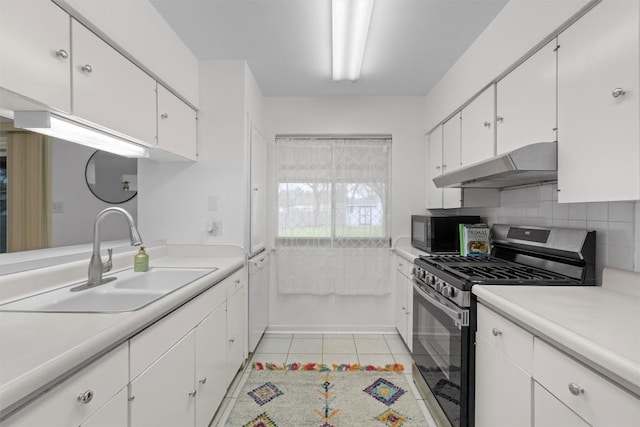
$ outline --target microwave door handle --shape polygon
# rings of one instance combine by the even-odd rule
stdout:
[[[421,296],[437,308],[443,312],[454,321],[456,326],[460,329],[469,325],[469,317],[468,310],[457,310],[450,308],[443,304],[432,296],[428,294],[418,287],[418,286],[414,281],[414,290]]]

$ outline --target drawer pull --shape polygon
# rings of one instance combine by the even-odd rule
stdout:
[[[581,386],[574,383],[570,383],[568,386],[568,388],[570,392],[572,395],[577,396],[584,392],[584,388]]]
[[[194,390],[190,392],[189,391],[188,395],[193,398],[196,396],[197,392],[198,391]]]
[[[239,285],[240,283],[240,279],[236,279],[235,282],[236,285]]]
[[[81,70],[87,73],[91,73],[93,70],[91,65],[87,64],[83,66],[82,65]]]
[[[93,390],[88,390],[78,395],[77,400],[85,404],[86,404],[90,403],[93,398],[94,394]]]
[[[201,384],[205,384],[207,380],[207,379],[208,378],[204,377],[203,378],[199,380],[200,385]]]
[[[229,342],[234,343],[235,341],[235,337],[234,339],[233,337],[229,339]]]
[[[492,332],[493,336],[497,336],[495,337],[502,335],[502,331],[498,330],[500,329],[494,328],[493,327]]]

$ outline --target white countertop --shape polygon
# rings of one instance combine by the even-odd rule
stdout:
[[[246,258],[237,251],[231,251],[232,256],[212,256],[215,250],[203,257],[194,247],[183,247],[176,251],[169,250],[164,256],[151,258],[150,267],[194,267],[217,268],[217,270],[166,296],[147,306],[135,311],[109,314],[105,313],[52,313],[30,312],[0,312],[0,410],[3,410],[28,396],[36,390],[74,370],[78,366],[118,345],[194,296],[202,292],[243,266]]]
[[[475,285],[472,290],[479,300],[512,320],[531,332],[549,342],[604,375],[635,393],[640,395],[640,297],[605,286],[495,286]],[[640,273],[632,279],[634,287],[640,287]]]
[[[415,258],[417,258],[422,255],[429,255],[429,253],[420,250],[413,247],[409,245],[398,245],[393,249],[396,253],[408,261],[413,262]]]

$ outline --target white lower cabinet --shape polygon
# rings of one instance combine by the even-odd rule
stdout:
[[[126,418],[127,410],[126,399],[111,399],[127,387],[128,379],[128,345],[125,343],[88,366],[48,392],[1,423],[3,427],[25,427],[44,426],[59,427],[80,425],[91,416],[96,415],[105,407],[104,412],[89,426],[98,425],[124,425],[118,421]]]
[[[591,426],[600,427],[626,427],[637,426],[640,419],[640,399],[619,386],[543,340],[529,333],[482,304],[478,304],[476,347],[475,426],[486,426],[581,427]]]
[[[534,399],[535,403],[534,410],[534,427],[589,427],[589,424],[581,418],[570,409],[537,383],[534,382]]]
[[[229,384],[233,379],[245,358],[245,353],[247,337],[247,328],[246,287],[242,287],[230,296],[227,301],[227,311],[226,315],[227,333],[227,368],[224,370],[227,376],[225,383]]]
[[[507,320],[497,315],[484,306],[478,304],[476,344],[476,371],[475,426],[480,427],[530,427],[532,407],[532,376],[527,370],[531,363],[533,336]]]
[[[475,426],[480,427],[484,426],[491,427],[531,427],[531,375],[482,338],[478,338],[476,344],[476,363],[478,368],[476,372],[476,395]]]
[[[128,400],[128,392],[127,388],[124,388],[108,402],[98,410],[84,422],[79,427],[103,427],[128,426],[128,414],[127,410]]]
[[[66,427],[70,426],[93,427],[169,427],[208,426],[234,377],[247,358],[247,310],[245,269],[241,269],[169,314],[154,323],[118,347],[103,356],[0,423],[4,427],[33,427],[37,426]]]
[[[212,408],[217,408],[222,401],[226,392],[226,388],[219,385],[226,383],[227,360],[226,353],[220,350],[225,348],[227,340],[227,329],[221,326],[226,324],[226,306],[222,305],[199,324],[195,331],[195,375],[196,405],[195,426],[200,427],[207,427],[212,419]]]
[[[145,427],[176,426],[188,426],[194,424],[195,414],[194,363],[195,333],[193,330],[172,347],[137,378],[130,384],[130,412],[131,426]]]
[[[395,295],[396,299],[395,308],[395,322],[398,332],[410,351],[412,348],[413,322],[412,317],[413,293],[413,282],[411,278],[411,273],[412,263],[397,254],[396,259],[395,288]]]

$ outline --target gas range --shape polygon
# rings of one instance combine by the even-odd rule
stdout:
[[[494,285],[595,285],[595,233],[583,230],[513,226],[497,224],[492,227],[491,235],[492,245],[492,255],[488,257],[465,257],[457,255],[443,255],[421,256],[414,261],[413,275],[416,279],[459,305],[468,307],[471,289],[474,284]],[[456,293],[464,296],[456,298]]]
[[[471,427],[474,423],[474,395],[476,310],[471,291],[474,285],[521,285],[570,286],[595,284],[595,232],[571,229],[515,226],[496,224],[491,229],[491,255],[487,257],[464,257],[457,255],[442,255],[422,256],[414,260],[413,277],[413,331],[412,348],[414,380],[435,418],[443,421],[442,425],[450,425],[454,427]]]

